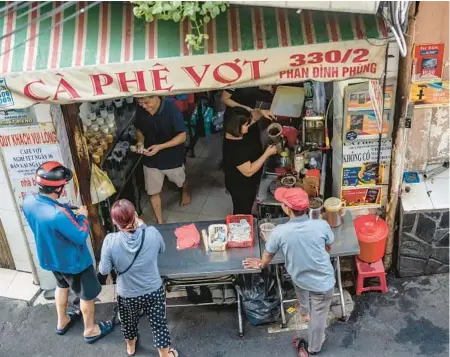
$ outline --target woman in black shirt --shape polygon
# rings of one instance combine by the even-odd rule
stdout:
[[[226,109],[224,117],[224,128],[227,124],[228,112],[233,108],[239,107],[246,109],[250,113],[253,111],[255,111],[257,100],[266,96],[273,94],[272,86],[261,86],[257,87],[237,88],[238,89],[229,88],[221,93],[221,97],[222,103],[226,105]],[[260,140],[260,132],[261,128],[258,130],[252,130],[250,134],[252,136],[256,139]],[[268,112],[267,110],[262,112]],[[255,127],[259,127],[256,124]]]
[[[258,110],[250,112],[245,109],[238,107],[233,108],[228,108],[225,129],[225,136],[223,146],[223,153],[225,180],[225,186],[232,196],[233,206],[233,214],[251,214],[252,207],[256,196],[257,187],[262,173],[262,167],[266,159],[277,152],[276,146],[271,145],[264,152],[258,135],[254,135],[253,131],[258,129],[258,125],[253,125],[263,116],[271,120],[276,119],[271,112]]]

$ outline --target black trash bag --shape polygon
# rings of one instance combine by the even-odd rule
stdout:
[[[276,291],[274,278],[268,277],[264,278],[258,274],[251,274],[249,275],[244,275],[242,283],[236,287],[242,298],[242,306],[249,322],[254,326],[271,323],[279,321],[281,311],[279,297]]]

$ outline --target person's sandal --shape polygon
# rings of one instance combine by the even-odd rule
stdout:
[[[127,350],[127,357],[133,357],[135,355],[139,345],[140,338],[140,334],[138,332],[136,339],[135,347],[134,349],[134,353],[130,354]]]
[[[104,322],[100,322],[98,323],[100,330],[100,334],[96,336],[88,337],[84,337],[84,341],[89,344],[92,344],[106,336],[113,331],[114,327],[114,324],[110,321],[106,321]]]
[[[65,334],[75,323],[76,322],[80,320],[82,316],[80,310],[76,310],[78,311],[68,312],[67,313],[68,318],[69,316],[69,321],[66,326],[62,329],[56,329],[55,332],[56,334],[61,336]]]
[[[309,356],[308,349],[308,345],[305,339],[297,337],[296,336],[293,340],[292,344],[294,349],[297,354],[298,357],[307,357]]]
[[[172,348],[170,348],[168,352],[169,354],[170,352],[173,356],[174,357],[179,357],[179,354],[176,349]]]
[[[224,304],[224,292],[222,288],[223,287],[219,287],[215,286],[216,287],[211,287],[210,290],[213,302],[218,305],[220,305]]]
[[[234,304],[236,301],[236,296],[235,292],[233,288],[228,286],[225,286],[224,291],[224,303],[228,305]]]

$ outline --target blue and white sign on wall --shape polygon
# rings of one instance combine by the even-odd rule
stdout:
[[[0,78],[0,108],[5,108],[10,107],[14,105],[14,100],[11,92],[8,87],[4,78]]]
[[[346,140],[352,141],[356,139],[358,136],[358,134],[354,131],[350,131],[346,133]]]

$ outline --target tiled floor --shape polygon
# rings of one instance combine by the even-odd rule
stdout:
[[[29,302],[33,300],[40,290],[39,286],[33,284],[32,274],[28,273],[21,272],[14,270],[4,269],[0,268],[0,297],[4,297],[14,299],[23,300]]]
[[[187,207],[180,207],[180,191],[171,183],[166,180],[163,190],[161,194],[163,210],[163,219],[165,223],[186,222],[204,220],[212,220],[223,219],[232,212],[232,204],[230,195],[225,191],[223,173],[219,167],[222,155],[222,134],[216,134],[206,138],[201,138],[195,148],[196,158],[187,157],[186,170],[192,201]],[[143,212],[142,217],[146,223],[152,224],[156,221],[147,195],[144,195],[142,203]]]

